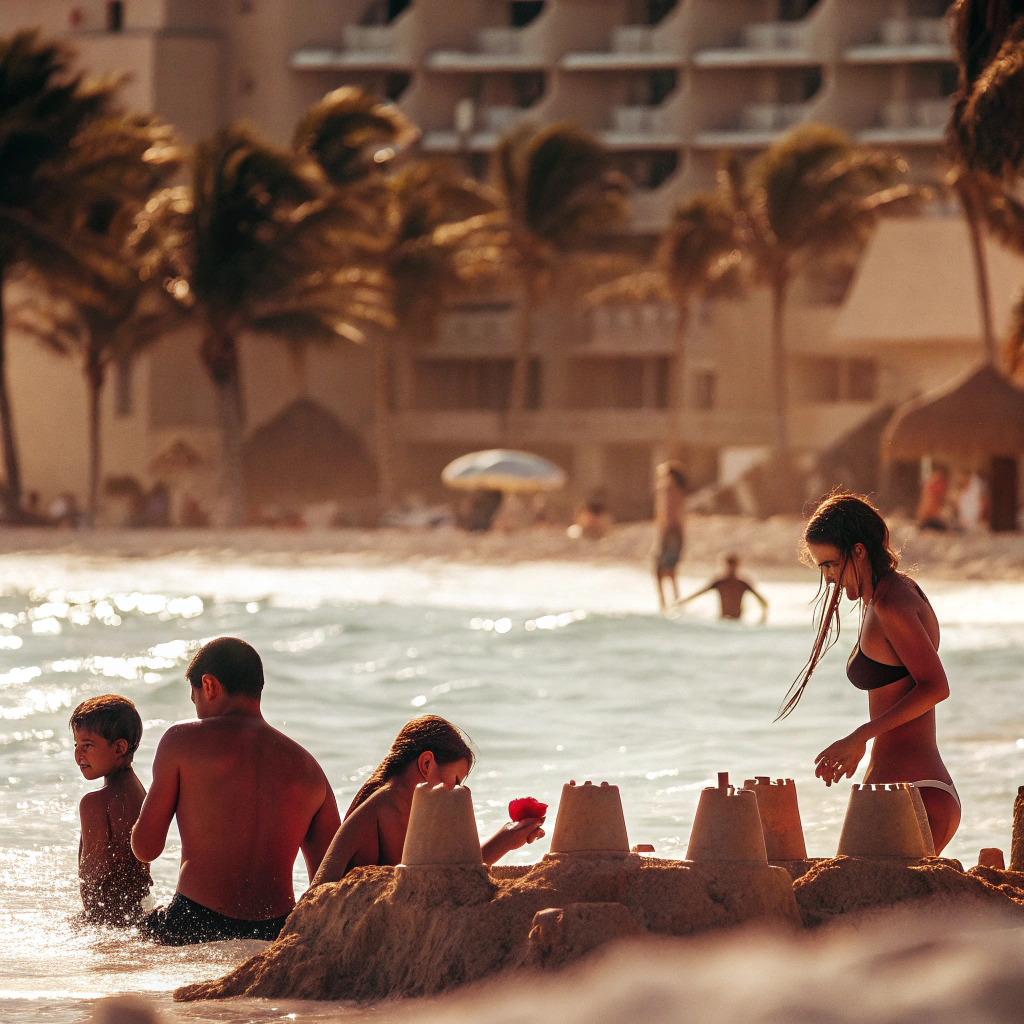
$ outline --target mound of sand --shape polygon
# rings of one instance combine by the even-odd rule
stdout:
[[[794,892],[805,926],[814,927],[830,922],[843,915],[876,912],[912,902],[930,909],[1001,912],[1017,919],[1019,924],[1024,924],[1024,889],[1002,884],[989,876],[1012,875],[1024,880],[1020,873],[976,868],[965,874],[959,862],[943,858],[929,858],[915,862],[842,856],[817,862],[794,882]]]
[[[622,943],[564,971],[540,977],[503,979],[438,1000],[377,1009],[354,1020],[347,1010],[344,1019],[352,1024],[531,1024],[541,1019],[570,1024],[771,1024],[794,1022],[841,1024],[1016,1024],[1020,1021],[1024,978],[1024,934],[997,916],[990,920],[973,916],[966,922],[951,914],[924,918],[904,912],[890,912],[880,920],[852,928],[841,924],[798,935],[754,929],[689,940],[647,940]]]
[[[613,939],[650,933],[683,936],[758,920],[797,928],[800,920],[789,875],[783,869],[753,864],[692,864],[634,856],[616,860],[549,856],[533,867],[489,873],[483,868],[358,868],[339,883],[320,886],[306,895],[293,912],[279,940],[219,980],[188,986],[175,991],[175,1000],[217,999],[243,995],[279,998],[374,1001],[397,996],[432,995],[515,968],[560,966]]]

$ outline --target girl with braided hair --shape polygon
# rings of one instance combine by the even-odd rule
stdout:
[[[433,715],[425,715],[410,721],[401,730],[385,758],[356,794],[311,886],[338,881],[354,867],[369,865],[395,865],[400,862],[415,788],[422,783],[453,788],[463,782],[475,763],[475,755],[462,733],[446,719]],[[509,822],[481,847],[483,862],[490,865],[512,850],[543,837],[543,818],[530,818],[520,822]]]
[[[821,658],[839,637],[841,597],[861,603],[861,618],[858,639],[847,665],[847,675],[853,686],[868,692],[870,720],[816,756],[816,773],[828,786],[854,774],[872,740],[872,753],[864,779],[865,784],[913,782],[921,791],[938,854],[954,835],[960,820],[960,800],[937,748],[935,706],[949,696],[948,680],[938,655],[939,626],[934,610],[918,584],[897,569],[898,557],[890,545],[888,529],[881,515],[865,498],[836,490],[820,504],[805,527],[802,560],[820,569],[822,584],[817,632],[809,659],[789,692],[778,717],[784,718],[794,710]]]

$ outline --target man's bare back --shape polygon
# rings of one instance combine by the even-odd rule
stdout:
[[[208,908],[237,919],[260,920],[286,915],[294,905],[292,873],[297,851],[301,849],[311,878],[340,823],[333,795],[320,766],[302,747],[259,718],[226,716],[174,725],[166,733],[157,752],[150,801],[158,802],[157,785],[177,780],[175,808],[182,845],[177,892]],[[148,808],[144,808],[139,825],[144,827]]]
[[[250,693],[226,689],[215,674],[189,668],[190,692],[200,720],[173,725],[162,737],[155,756],[152,785],[133,833],[132,846],[140,860],[151,861],[161,854],[172,817],[177,817],[182,846],[177,895],[212,913],[243,922],[269,921],[287,915],[295,904],[291,873],[299,849],[303,852],[309,877],[313,877],[341,821],[333,793],[317,761],[297,743],[263,721],[258,697],[262,686],[262,666],[255,651],[241,641],[221,637],[199,652],[192,664],[199,662],[207,648],[229,641],[246,649],[238,656],[256,660],[259,686]],[[233,668],[229,658],[222,673],[226,679]],[[205,922],[216,932],[216,922]]]

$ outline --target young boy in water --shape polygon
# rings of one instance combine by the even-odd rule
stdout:
[[[81,837],[79,856],[80,887],[84,908],[83,920],[126,927],[136,922],[142,915],[141,905],[152,885],[149,867],[136,859],[131,850],[131,831],[139,815],[146,791],[132,769],[132,761],[142,737],[142,722],[134,704],[123,696],[103,695],[88,699],[76,708],[70,721],[75,743],[75,758],[83,777],[89,780],[104,778],[103,788],[85,795],[80,803]]]

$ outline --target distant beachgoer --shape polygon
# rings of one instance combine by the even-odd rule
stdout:
[[[762,613],[761,622],[765,623],[767,616],[768,604],[765,598],[748,582],[737,575],[739,560],[735,554],[725,555],[726,575],[712,581],[698,591],[678,603],[680,607],[700,596],[713,590],[717,591],[720,601],[720,617],[724,619],[739,620],[742,615],[742,604],[745,594],[749,592],[761,605]]]
[[[680,600],[677,579],[677,568],[683,552],[684,534],[685,498],[687,483],[681,464],[673,460],[659,465],[656,470],[654,492],[656,539],[652,553],[654,560],[654,571],[660,607],[664,610],[667,605],[664,581],[670,582],[672,604]]]
[[[242,640],[223,636],[202,646],[185,672],[199,720],[174,724],[164,734],[155,753],[152,785],[133,832],[132,847],[138,859],[150,863],[162,853],[171,819],[177,817],[182,850],[176,893],[168,906],[149,914],[140,924],[142,931],[162,944],[179,945],[238,938],[274,940],[295,904],[291,870],[301,848],[309,877],[313,878],[340,823],[333,792],[320,766],[306,750],[263,720],[260,703],[264,682],[263,665],[256,651]]]
[[[594,540],[600,540],[607,534],[613,523],[612,517],[601,498],[594,497],[587,500],[577,514],[574,524],[567,531],[569,536],[574,539],[583,538]]]
[[[863,780],[865,784],[914,783],[919,789],[927,811],[936,852],[940,854],[958,828],[961,812],[958,794],[936,746],[935,706],[949,696],[948,681],[937,652],[940,632],[935,612],[918,584],[897,570],[898,557],[890,546],[888,528],[876,509],[861,497],[837,491],[821,503],[804,530],[805,561],[820,568],[823,587],[817,635],[808,662],[791,688],[779,716],[784,718],[795,708],[820,659],[839,636],[839,607],[843,592],[851,600],[861,602],[862,615],[858,641],[847,663],[847,675],[856,688],[868,691],[870,721],[829,746],[816,757],[816,775],[830,785],[852,775],[865,754],[867,741],[873,741],[871,758]]]
[[[961,528],[968,531],[976,531],[988,522],[989,514],[989,501],[987,487],[978,472],[965,473],[956,500],[958,524]]]
[[[80,804],[81,836],[78,859],[81,895],[84,907],[83,920],[118,926],[132,925],[142,917],[142,901],[148,896],[152,883],[149,867],[135,858],[131,846],[131,830],[139,815],[147,791],[132,769],[132,760],[141,740],[143,728],[140,716],[131,700],[116,694],[92,697],[78,705],[70,719],[76,764],[86,780],[104,779],[103,787],[84,796]]]
[[[441,785],[451,788],[463,782],[473,767],[475,755],[458,729],[440,716],[426,715],[408,722],[397,736],[387,756],[365,782],[353,800],[312,885],[338,881],[354,867],[370,865],[397,865],[401,860],[414,791],[418,784]],[[531,818],[518,822],[509,822],[481,847],[483,862],[490,865],[509,852],[543,837],[543,818]]]
[[[943,469],[936,467],[931,470],[923,485],[915,519],[919,528],[940,531],[949,529],[944,515],[946,498],[948,493],[948,476]]]

